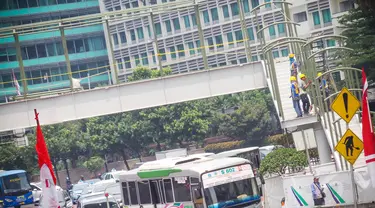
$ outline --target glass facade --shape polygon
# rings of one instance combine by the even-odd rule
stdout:
[[[65,4],[70,3],[80,2],[91,1],[98,1],[96,0],[2,0],[0,6],[0,10],[10,10],[26,8],[39,7],[51,5]]]

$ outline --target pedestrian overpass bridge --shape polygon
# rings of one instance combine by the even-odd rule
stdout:
[[[222,95],[263,88],[267,87],[264,62],[252,62],[252,63],[223,67],[207,70],[196,71],[182,74],[172,75],[160,78],[144,80],[99,88],[66,94],[6,103],[0,105],[0,132],[4,131],[31,127],[36,125],[34,113],[34,109],[37,109],[40,114],[40,119],[41,125],[46,125],[87,118],[153,107],[206,98]]]

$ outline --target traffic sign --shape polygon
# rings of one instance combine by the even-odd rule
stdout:
[[[348,129],[338,143],[335,148],[335,150],[339,152],[347,161],[353,165],[361,153],[364,147],[361,139],[359,139],[357,135],[349,129]]]
[[[331,109],[337,113],[340,117],[348,123],[350,122],[350,121],[356,113],[359,107],[360,107],[360,103],[356,97],[346,88],[343,88],[331,105]]]

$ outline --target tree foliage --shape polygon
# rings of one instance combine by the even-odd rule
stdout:
[[[153,78],[169,75],[173,72],[172,71],[170,67],[166,67],[161,70],[153,70],[149,68],[144,66],[138,65],[134,70],[132,75],[130,76],[129,77],[129,81],[135,81]]]
[[[286,173],[287,169],[298,171],[304,168],[307,164],[307,159],[306,155],[302,152],[298,152],[298,151],[292,148],[279,148],[272,152],[267,155],[262,162],[259,170],[262,175],[269,174],[267,175],[272,175],[276,174],[278,175],[282,175]]]
[[[344,30],[341,34],[349,38],[346,41],[346,46],[354,50],[350,52],[343,52],[341,55],[341,60],[343,60],[343,64],[346,64],[350,66],[361,67],[365,66],[366,72],[368,75],[368,79],[375,80],[375,39],[375,10],[367,9],[360,8],[353,9],[347,14],[343,15],[339,20],[339,22],[342,26]]]
[[[100,170],[103,166],[105,161],[101,157],[95,156],[93,157],[92,157],[88,160],[85,162],[84,161],[84,165],[91,173],[95,173],[96,175],[96,172]]]

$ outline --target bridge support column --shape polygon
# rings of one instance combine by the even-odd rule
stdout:
[[[110,56],[111,56],[109,61],[110,65],[111,72],[112,78],[112,84],[118,84],[119,82],[118,77],[118,73],[117,64],[114,56],[113,47],[112,38],[110,32],[109,22],[109,18],[107,15],[105,18],[105,24],[108,40],[108,47],[107,45],[109,52],[110,50]],[[111,79],[111,77],[108,78]]]
[[[73,92],[73,82],[72,78],[71,65],[68,52],[67,44],[65,35],[64,28],[61,22],[59,26],[59,27],[61,35],[61,39],[64,52],[65,59],[66,63],[67,71],[70,82],[70,87]]]
[[[157,35],[156,30],[154,18],[152,10],[150,12],[150,18],[151,28],[154,40],[154,48],[155,54],[154,52],[155,59],[159,68],[161,75],[162,76],[163,76],[163,72],[162,69],[163,69],[161,57],[159,54],[158,43]]]
[[[317,146],[320,162],[320,164],[324,164],[332,162],[331,161],[331,152],[326,135],[322,126],[321,123],[316,123],[314,126],[314,132]]]
[[[22,57],[20,44],[19,37],[15,30],[14,29],[13,34],[15,41],[16,54],[17,60],[19,64],[20,73],[22,81],[23,91],[23,95],[26,100],[27,97],[28,89],[27,84],[25,72],[24,68],[23,61]]]
[[[206,48],[204,42],[203,32],[201,24],[199,8],[198,2],[194,1],[194,7],[196,20],[197,24],[198,32],[200,43],[201,51],[204,64],[204,69],[208,70],[208,64],[206,52]]]
[[[249,36],[247,30],[245,19],[243,4],[241,3],[244,1],[238,0],[237,1],[240,11],[240,17],[241,27],[244,38],[245,50],[246,52],[247,62],[251,62],[251,52],[249,42]]]

